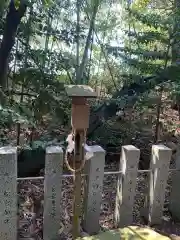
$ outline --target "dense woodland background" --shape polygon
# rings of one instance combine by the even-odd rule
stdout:
[[[180,26],[180,0],[63,0],[0,0],[0,147],[9,144],[17,146],[19,150],[18,161],[18,177],[36,176],[43,173],[46,145],[61,145],[65,150],[66,146],[65,140],[71,129],[70,121],[71,109],[71,101],[67,96],[64,89],[65,84],[88,84],[98,92],[98,99],[88,100],[91,106],[90,125],[88,130],[87,139],[87,144],[98,144],[107,150],[105,171],[118,171],[119,155],[122,144],[132,144],[141,149],[140,168],[147,169],[149,165],[151,146],[155,143],[162,143],[173,149],[172,163],[176,157],[176,153],[180,145]],[[22,181],[18,180],[18,239],[42,240],[43,216],[43,180],[26,180]],[[102,229],[109,229],[114,227],[114,208],[117,186],[117,175],[104,175],[100,223]],[[60,239],[71,239],[72,218],[73,182],[71,178],[63,178],[62,195],[62,220],[60,232]],[[147,173],[139,173],[137,179],[137,186],[133,214],[133,223],[146,225],[140,214],[144,201],[148,180]],[[180,225],[176,224],[168,208],[171,183],[168,179],[164,210],[163,223],[155,228],[164,231],[170,235],[177,234],[170,239],[177,239],[180,234]]]
[[[44,148],[48,145],[55,144],[64,145],[64,141],[70,131],[70,111],[71,103],[64,90],[64,84],[88,84],[98,92],[98,99],[90,100],[91,110],[90,123],[87,138],[89,144],[99,144],[105,148],[109,154],[109,159],[116,159],[114,152],[119,153],[122,144],[134,144],[142,149],[141,163],[148,162],[149,150],[153,143],[166,141],[174,149],[178,144],[176,136],[178,132],[180,116],[180,57],[179,53],[180,45],[179,25],[180,15],[180,1],[154,0],[117,1],[113,0],[67,0],[63,1],[55,0],[9,0],[0,2],[0,99],[0,123],[1,145],[11,144],[19,146],[23,149],[35,149]]]

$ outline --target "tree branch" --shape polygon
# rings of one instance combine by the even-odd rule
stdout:
[[[12,89],[4,91],[5,92],[7,96],[12,95],[24,96],[33,97],[38,97],[38,94],[26,93],[20,91],[16,91]]]

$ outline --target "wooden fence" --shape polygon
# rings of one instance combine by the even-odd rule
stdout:
[[[4,147],[0,149],[0,237],[1,240],[14,240],[17,233],[17,152],[16,147]],[[63,171],[63,151],[60,147],[55,146],[46,148],[45,170],[44,187],[44,225],[43,240],[52,240],[56,238],[59,229],[61,218],[61,194]],[[87,175],[87,181],[85,194],[84,198],[85,202],[84,206],[83,227],[89,234],[93,234],[99,232],[99,223],[100,209],[102,197],[103,180],[104,176],[105,152],[100,146],[87,146],[86,151],[90,153],[91,158],[86,162],[85,171]],[[122,147],[120,162],[120,167],[117,188],[115,214],[115,219],[117,226],[121,227],[126,226],[132,223],[132,213],[135,194],[135,190],[138,171],[138,164],[140,156],[140,150],[130,144]],[[149,190],[148,219],[151,224],[160,224],[162,219],[165,194],[169,170],[169,166],[172,154],[170,149],[163,145],[153,145],[152,150],[151,168],[150,175]],[[172,209],[176,209],[180,204],[180,191],[177,191],[180,180],[180,176],[176,174],[175,184],[175,188],[172,199]]]

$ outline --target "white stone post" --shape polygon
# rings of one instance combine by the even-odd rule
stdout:
[[[49,147],[46,149],[45,168],[44,192],[44,213],[43,234],[43,239],[46,240],[53,240],[57,238],[58,236],[58,232],[60,228],[61,224],[61,204],[60,206],[61,201],[62,181],[63,159],[63,152],[62,148],[57,146],[52,146],[54,147]]]
[[[0,148],[0,239],[3,240],[13,240],[17,239],[17,148],[15,147],[7,146],[9,147],[4,147]]]
[[[169,167],[172,154],[172,153],[171,149],[163,145],[153,145],[152,148],[152,154],[150,167],[151,171],[150,178],[149,199],[149,213],[148,220],[150,224],[160,224],[162,220],[164,204],[165,196],[165,191],[166,189],[169,172]]]
[[[131,145],[126,145],[128,146],[122,146],[122,149],[120,161],[120,170],[123,173],[119,176],[118,180],[117,189],[116,201],[115,212],[115,222],[117,227],[124,227],[129,225],[132,224],[132,214],[134,202],[137,174],[138,170],[138,166],[140,155],[140,150],[135,147]]]
[[[86,153],[90,156],[89,160],[86,161],[86,173],[88,174],[87,179],[87,183],[85,191],[84,200],[84,216],[83,227],[85,231],[91,235],[94,234],[98,233],[100,228],[99,222],[101,206],[102,198],[103,181],[104,177],[105,154],[105,151],[99,146],[86,146],[85,149]]]
[[[180,219],[180,186],[180,150],[178,150],[176,154],[175,162],[175,166],[174,166],[177,171],[173,171],[171,174],[172,187],[171,191],[170,198],[169,208],[171,212],[173,218],[179,221]]]

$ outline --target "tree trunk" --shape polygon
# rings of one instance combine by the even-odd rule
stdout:
[[[79,65],[79,61],[80,45],[80,13],[81,5],[81,1],[77,0],[76,1],[76,10],[77,16],[76,31],[76,36],[77,34],[76,39],[76,84],[78,84],[78,75]]]
[[[95,21],[99,5],[99,1],[97,1],[94,6],[92,16],[90,22],[90,24],[85,46],[83,55],[81,63],[77,72],[77,79],[79,83],[80,81],[80,84],[84,84],[84,80],[82,79],[83,75],[87,60],[88,56],[88,50],[90,46],[92,34],[93,33]]]
[[[162,103],[162,93],[163,89],[161,88],[159,95],[159,99],[157,104],[157,108],[156,121],[155,131],[154,144],[157,144],[160,139],[160,118]]]
[[[180,48],[179,37],[179,23],[180,19],[179,14],[180,4],[180,0],[175,0],[174,3],[174,19],[173,34],[174,35],[172,49],[172,64],[174,64],[179,65],[180,63],[180,50],[179,46]]]
[[[2,88],[3,91],[6,87],[7,81],[6,81],[8,65],[8,61],[10,54],[15,42],[15,36],[19,25],[21,20],[25,13],[27,8],[26,4],[21,2],[21,3],[18,9],[16,9],[14,0],[11,0],[9,4],[7,16],[6,17],[4,30],[3,37],[0,47],[0,85]]]

